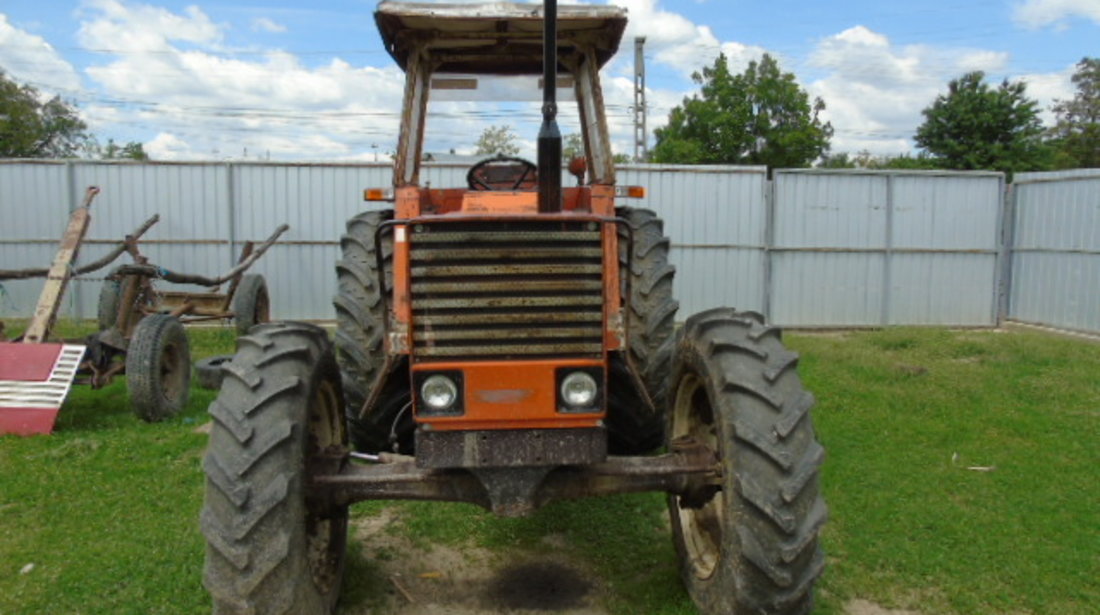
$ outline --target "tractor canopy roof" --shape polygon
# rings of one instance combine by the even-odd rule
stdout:
[[[476,4],[415,3],[384,1],[378,5],[375,18],[386,49],[402,68],[406,69],[409,56],[420,49],[429,55],[433,71],[449,73],[517,75],[542,73],[542,48],[543,13],[541,5],[500,2]],[[616,53],[627,22],[625,10],[614,6],[568,5],[558,7],[558,51],[565,53],[590,50],[601,67]]]

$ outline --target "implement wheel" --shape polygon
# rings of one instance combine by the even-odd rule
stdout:
[[[148,422],[157,422],[175,415],[185,407],[189,398],[191,367],[188,338],[181,322],[174,317],[166,314],[154,314],[146,317],[137,324],[126,354],[126,373],[132,408],[136,415]]]
[[[117,323],[122,292],[122,280],[110,278],[118,271],[115,267],[101,286],[97,306],[97,316],[98,330],[103,331],[111,328]]]
[[[392,289],[392,265],[393,251],[392,236],[386,232],[381,235],[381,245],[375,245],[378,228],[393,216],[392,210],[362,212],[347,221],[347,233],[341,237],[341,260],[337,261],[338,293],[334,300],[338,327],[334,337],[347,405],[346,410],[351,439],[357,450],[373,452],[398,450],[403,453],[411,453],[414,424],[409,410],[410,390],[405,370],[396,369],[386,372],[386,355],[383,342],[384,325],[387,303],[379,284],[380,275],[385,275],[387,289]],[[383,390],[372,407],[363,412],[364,404],[375,388],[382,386]],[[379,250],[384,274],[379,271]]]
[[[258,274],[247,274],[242,277],[233,297],[232,306],[238,335],[246,335],[254,325],[270,322],[270,302],[266,282],[263,276]]]
[[[310,477],[321,471],[336,471],[346,448],[342,395],[337,367],[325,331],[315,326],[296,323],[273,323],[256,326],[248,336],[238,338],[238,352],[226,367],[221,392],[208,409],[214,421],[204,462],[206,490],[200,525],[206,540],[204,582],[213,599],[213,615],[262,614],[328,615],[336,604],[342,579],[348,519],[346,506],[336,506],[310,496]]]
[[[823,570],[824,558],[817,536],[828,512],[819,490],[818,474],[825,452],[816,439],[809,414],[814,399],[802,386],[796,371],[798,355],[783,348],[778,330],[764,325],[759,315],[718,308],[689,318],[677,353],[669,440],[689,439],[712,450],[724,473],[718,493],[670,496],[669,505],[673,535],[686,587],[703,614],[749,613],[801,615],[812,611],[812,586]]]

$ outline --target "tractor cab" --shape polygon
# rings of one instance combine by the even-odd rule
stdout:
[[[543,48],[543,14],[540,6],[508,3],[477,5],[381,2],[375,15],[384,46],[406,74],[404,102],[394,167],[395,211],[398,218],[456,212],[483,213],[580,211],[612,216],[615,175],[598,71],[615,54],[627,22],[625,10],[614,6],[563,6],[557,10],[557,60],[552,67],[555,76],[547,85]],[[558,159],[544,170],[533,162],[518,158],[489,158],[475,164],[466,175],[466,187],[435,189],[422,188],[420,178],[429,102],[434,93],[453,99],[457,90],[490,90],[494,87],[503,96],[533,97],[558,88],[573,92],[584,148],[585,184],[564,189],[558,202],[538,205],[539,174],[562,174]],[[557,103],[544,97],[543,115],[557,116]]]

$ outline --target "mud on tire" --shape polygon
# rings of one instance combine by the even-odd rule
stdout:
[[[633,239],[632,253],[627,256],[628,234],[620,228],[620,264],[624,293],[629,286],[629,308],[626,315],[628,335],[628,351],[613,358],[609,375],[609,412],[607,420],[610,451],[615,454],[638,454],[651,451],[662,444],[674,346],[674,318],[679,305],[671,293],[675,269],[668,261],[670,243],[663,231],[663,222],[653,211],[626,207],[616,208],[616,215],[628,221]],[[652,407],[640,393],[625,361],[634,367]]]
[[[342,411],[343,404],[338,373],[330,345],[322,329],[307,324],[275,323],[256,326],[249,335],[238,339],[238,352],[226,367],[222,389],[209,409],[214,422],[203,465],[207,484],[200,526],[207,542],[203,582],[213,598],[213,615],[264,614],[325,615],[331,612],[339,595],[347,530],[347,506],[325,505],[308,495],[309,478],[322,467],[321,451],[337,456],[347,448]]]
[[[361,212],[346,223],[347,232],[341,238],[341,260],[337,261],[338,293],[334,300],[338,326],[335,338],[337,356],[343,383],[350,435],[356,449],[370,452],[391,451],[397,445],[400,452],[412,453],[413,420],[407,406],[411,396],[407,378],[396,377],[408,371],[396,368],[386,373],[386,357],[383,340],[387,302],[379,285],[378,253],[380,249],[387,290],[392,287],[392,237],[387,233],[382,234],[380,246],[376,244],[377,229],[394,216],[392,210]],[[375,387],[382,387],[377,403],[363,415],[358,414]]]
[[[677,495],[669,498],[671,525],[685,585],[703,614],[748,613],[802,615],[812,611],[812,586],[824,568],[824,557],[817,537],[828,512],[820,493],[818,475],[825,451],[816,439],[809,413],[815,399],[803,389],[796,369],[799,356],[783,347],[778,330],[764,325],[760,315],[717,308],[689,318],[676,357],[669,438],[691,438],[715,451],[723,469],[722,489],[700,507],[690,508]]]

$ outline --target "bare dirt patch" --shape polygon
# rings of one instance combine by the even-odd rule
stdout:
[[[844,613],[847,615],[922,615],[919,611],[908,610],[904,609],[888,609],[870,601],[859,599],[847,601],[844,607]]]
[[[535,552],[519,550],[486,550],[473,545],[420,547],[391,529],[396,516],[388,509],[375,516],[357,521],[349,528],[375,566],[387,594],[370,605],[353,606],[342,610],[345,615],[365,615],[378,612],[397,615],[544,615],[548,613],[567,615],[608,615],[604,608],[605,588],[591,573],[556,547],[552,535],[544,541],[546,548]],[[383,557],[371,558],[371,554],[387,554]]]

